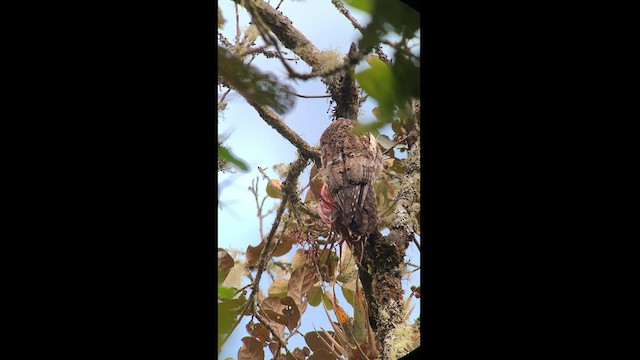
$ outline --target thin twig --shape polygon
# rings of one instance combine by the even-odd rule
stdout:
[[[257,308],[258,307],[254,305],[254,313],[256,318],[261,324],[267,328],[272,335],[278,342],[282,348],[284,348],[287,354],[291,354],[291,353],[286,346],[285,342],[282,340],[275,330],[271,327],[269,323],[265,321],[262,318],[258,313]]]
[[[381,154],[384,155],[391,150],[396,146],[405,141],[409,136],[413,135],[414,134],[410,134],[397,141],[390,147]]]
[[[222,96],[220,100],[219,99],[219,103],[222,103],[226,97],[226,96],[230,93],[231,89],[230,87]]]
[[[420,252],[421,252],[421,247],[419,243],[415,237],[416,236],[412,236],[412,239],[415,244]]]
[[[300,190],[299,191],[300,194],[306,190],[319,175],[320,177],[321,172],[318,172],[314,177],[310,179],[308,183]]]
[[[279,261],[277,261],[273,260],[272,263],[277,266],[281,268],[281,269],[286,271],[290,271],[291,269],[292,264],[290,263],[286,263]]]
[[[260,240],[264,239],[263,228],[263,224],[262,205],[264,204],[264,200],[266,200],[266,196],[263,200],[261,204],[259,201],[258,188],[259,177],[256,177],[255,183],[253,179],[252,181],[252,185],[249,189],[252,194],[254,194],[255,202],[256,200],[257,212],[257,216],[259,220],[259,228]]]
[[[347,71],[351,66],[355,65],[362,60],[363,54],[359,53],[340,66],[322,71],[317,70],[323,62],[320,56],[321,52],[315,45],[298,30],[290,24],[287,18],[280,14],[268,4],[261,1],[249,0],[245,1],[241,0],[232,0],[245,7],[250,14],[259,31],[267,43],[273,44],[280,52],[280,48],[276,39],[270,34],[269,30],[275,33],[285,47],[291,50],[314,69],[313,73],[301,74],[292,69],[282,58],[281,61],[289,73],[289,77],[304,80],[318,77],[325,78],[329,76]],[[331,84],[330,88],[337,87],[337,84]]]
[[[363,35],[365,28],[361,25],[358,22],[350,13],[345,7],[341,0],[331,0],[332,4],[349,20],[356,29],[360,31]],[[391,62],[387,56],[382,50],[382,49],[378,43],[374,47],[375,52],[382,61],[389,64]]]
[[[223,44],[229,48],[233,47],[233,44],[227,39],[226,38],[222,33],[218,33],[218,38]]]
[[[262,119],[269,125],[281,134],[286,139],[290,141],[301,153],[305,158],[313,160],[319,168],[321,165],[321,160],[319,151],[311,146],[294,131],[286,125],[285,121],[274,113],[269,107],[259,104],[249,99],[245,99],[250,105],[254,107]],[[225,86],[232,87],[230,84],[224,83]]]
[[[239,4],[235,3],[235,7],[236,23],[236,44],[239,44],[240,42],[240,35],[239,16],[238,5]]]
[[[237,56],[242,57],[243,57],[250,54],[263,54],[267,56],[268,57],[274,57],[278,56],[278,55],[276,51],[268,50],[265,49],[269,46],[265,46],[267,45],[256,48],[252,48],[246,50]],[[284,55],[289,54],[286,52],[279,52]],[[295,58],[292,58],[288,60],[295,60]]]
[[[285,91],[288,93],[292,95],[297,96],[303,98],[329,98],[333,95],[329,94],[325,95],[303,95],[288,91]]]
[[[248,284],[237,290],[236,289],[236,294],[240,293],[241,292],[252,285],[252,283],[250,283]]]
[[[265,180],[269,181],[271,180],[269,176],[265,173],[265,169],[261,167],[258,166],[258,171],[263,175],[264,179],[267,179]]]

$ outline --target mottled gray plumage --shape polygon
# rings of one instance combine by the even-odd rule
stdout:
[[[336,206],[336,223],[338,231],[355,239],[368,234],[375,230],[377,223],[377,206],[373,189],[373,184],[382,169],[382,155],[374,137],[370,134],[362,135],[354,135],[351,131],[356,121],[343,118],[338,118],[329,125],[320,138],[321,155],[323,179]]]

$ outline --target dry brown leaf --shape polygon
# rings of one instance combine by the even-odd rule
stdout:
[[[305,197],[304,204],[308,204],[311,202],[316,202],[320,199],[320,195],[323,183],[321,176],[317,176],[311,183],[308,191]],[[313,179],[318,173],[318,168],[314,165],[311,169],[310,175],[310,179]]]
[[[245,337],[241,339],[243,344],[238,351],[238,360],[264,360],[264,351],[261,343],[256,339],[252,337]]]
[[[283,314],[288,317],[288,322],[286,325],[292,332],[298,325],[300,318],[301,313],[293,298],[288,296],[283,298],[279,301],[286,307],[283,310]]]
[[[227,251],[221,248],[218,248],[218,269],[220,270],[221,274],[218,280],[218,285],[222,284],[228,275],[231,269],[235,264],[233,258],[229,255]]]
[[[280,298],[272,297],[267,297],[262,301],[260,306],[263,311],[263,315],[272,316],[280,316],[281,322],[274,321],[276,319],[265,318],[264,320],[271,326],[272,326],[278,335],[278,336],[282,337],[284,333],[285,326],[288,321],[284,322],[284,316],[282,312],[285,306],[285,305],[280,303]],[[267,311],[271,311],[267,314],[266,313]]]
[[[309,331],[304,336],[306,342],[309,347],[314,353],[322,349],[329,349],[329,346],[326,344],[330,344],[330,341],[326,334],[320,331]],[[324,341],[322,341],[321,337],[324,337]]]
[[[246,254],[247,263],[251,266],[255,266],[259,264],[260,255],[265,246],[265,242],[261,242],[258,246],[254,246],[256,247],[250,245],[247,247]]]
[[[277,246],[275,250],[272,255],[272,256],[276,257],[277,256],[281,256],[286,254],[292,249],[293,243],[295,239],[293,237],[289,236],[282,236],[281,234],[280,238],[282,239],[281,241]]]
[[[287,294],[292,297],[295,301],[299,308],[302,308],[303,304],[302,298],[307,295],[313,286],[318,280],[314,271],[305,267],[299,267],[292,272],[289,282]]]
[[[308,360],[335,360],[335,357],[329,350],[325,349],[321,349],[317,351],[315,351],[309,356]]]
[[[251,335],[264,343],[265,343],[270,340],[270,333],[266,327],[260,323],[256,323],[250,322],[246,325],[247,332]]]
[[[278,313],[272,310],[263,310],[264,315],[268,318],[269,321],[278,323],[279,324],[287,326],[289,324],[289,320],[288,316],[284,315],[285,314]]]

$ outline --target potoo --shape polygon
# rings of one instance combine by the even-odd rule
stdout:
[[[325,222],[333,224],[338,232],[350,240],[356,240],[373,232],[376,228],[378,218],[376,201],[373,189],[373,184],[382,170],[382,155],[375,139],[371,134],[361,135],[353,135],[352,130],[356,120],[342,118],[336,118],[321,135],[320,142],[322,167],[321,171],[324,183],[318,208],[318,213]]]

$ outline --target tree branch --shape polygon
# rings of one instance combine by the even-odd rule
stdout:
[[[361,25],[356,20],[345,7],[341,0],[331,0],[332,4],[351,22],[353,26],[363,34],[365,28]],[[382,50],[379,44],[374,46],[375,52],[382,61],[388,64],[392,63],[387,56]]]
[[[264,121],[282,135],[286,139],[290,141],[300,152],[305,158],[313,160],[317,165],[319,167],[321,163],[320,157],[320,153],[299,136],[297,133],[287,126],[283,119],[279,117],[269,108],[267,106],[261,105],[246,99],[249,104],[253,106]]]
[[[291,164],[286,178],[283,184],[282,197],[282,201],[279,206],[276,216],[266,240],[265,246],[261,252],[255,278],[252,279],[250,286],[252,290],[249,296],[241,309],[240,314],[244,315],[247,309],[255,310],[257,305],[255,300],[259,291],[259,284],[269,258],[275,247],[271,249],[271,244],[281,220],[283,213],[287,206],[289,199],[296,196],[296,184],[298,178],[306,166],[309,159],[300,154],[295,162]],[[220,342],[224,344],[236,328],[243,316],[240,316],[236,321],[231,330]],[[258,313],[254,311],[254,316]]]
[[[280,346],[280,347],[284,348],[287,354],[291,354],[287,347],[285,343],[277,333],[270,325],[267,321],[264,321],[257,310],[257,308],[254,304],[254,314],[256,318],[261,324],[267,328],[267,329],[278,342]]]
[[[295,162],[291,165],[283,186],[282,195],[282,200],[276,214],[276,216],[266,240],[265,245],[261,253],[256,275],[252,287],[252,291],[247,301],[248,304],[252,304],[259,291],[259,285],[263,271],[264,271],[271,252],[271,244],[281,220],[283,214],[291,197],[295,196],[296,184],[298,178],[308,163],[308,159],[302,155],[300,155]]]
[[[383,346],[384,359],[390,358],[394,343],[401,341],[397,336],[403,336],[394,330],[405,322],[404,293],[401,282],[405,267],[404,259],[406,249],[414,237],[412,207],[413,203],[418,200],[420,175],[419,124],[416,124],[417,140],[408,151],[407,164],[407,171],[400,178],[399,189],[392,208],[393,212],[393,220],[388,236],[383,236],[378,232],[372,233],[367,239],[362,262],[363,266],[359,270],[359,275],[370,310],[370,323],[375,333],[376,338]],[[419,119],[419,107],[413,106],[411,120]],[[358,246],[354,246],[354,254],[359,257],[361,252]]]
[[[350,104],[351,100],[351,88],[354,81],[348,74],[349,70],[363,58],[362,54],[357,51],[350,51],[343,64],[336,63],[332,66],[326,64],[326,57],[322,56],[322,52],[307,38],[297,29],[293,26],[291,21],[264,1],[256,0],[233,0],[246,8],[258,28],[267,42],[273,44],[280,51],[277,42],[272,40],[269,31],[273,33],[284,46],[296,54],[312,68],[312,73],[306,75],[297,73],[281,58],[282,63],[287,69],[292,77],[306,79],[317,76],[321,77],[336,103],[336,110],[333,116],[339,116],[356,119],[358,113],[352,110],[358,107],[357,94],[355,100],[355,105]],[[346,77],[338,75],[347,73]]]

